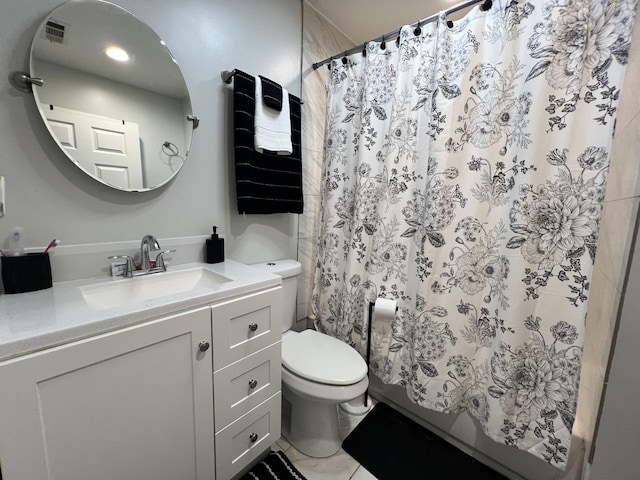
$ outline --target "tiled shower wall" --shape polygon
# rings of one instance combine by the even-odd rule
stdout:
[[[617,320],[640,198],[640,95],[640,18],[636,18],[631,51],[619,102],[617,120],[611,153],[611,162],[596,258],[591,286],[577,414],[573,433],[586,441],[587,458],[590,449],[608,363],[612,337]],[[582,478],[589,478],[587,468]]]
[[[302,97],[304,101],[302,112],[303,121],[302,128],[302,150],[304,162],[303,186],[305,207],[299,221],[298,258],[302,265],[302,271],[298,283],[297,318],[301,319],[311,315],[311,293],[317,250],[320,198],[322,158],[324,136],[326,105],[326,97],[324,83],[325,66],[313,71],[312,64],[355,46],[353,42],[347,38],[330,23],[305,2],[303,2],[303,54],[302,77]]]

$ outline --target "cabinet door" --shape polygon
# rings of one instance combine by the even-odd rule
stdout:
[[[5,362],[0,367],[0,456],[4,480],[45,479],[68,480],[97,480],[134,479],[138,480],[183,479],[210,480],[214,478],[211,349],[200,351],[199,342],[211,342],[210,310],[206,307],[76,342]]]

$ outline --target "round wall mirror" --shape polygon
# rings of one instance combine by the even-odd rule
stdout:
[[[175,60],[162,40],[150,27],[125,9],[108,2],[97,0],[73,0],[59,6],[50,13],[37,31],[32,44],[30,62],[31,76],[42,78],[43,85],[33,85],[34,97],[45,124],[58,145],[75,164],[93,178],[113,188],[131,192],[148,191],[162,186],[176,175],[186,160],[197,119],[192,114],[190,98],[184,78]]]

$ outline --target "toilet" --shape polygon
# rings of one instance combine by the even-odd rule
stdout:
[[[282,277],[283,297],[282,374],[283,409],[282,414],[282,430],[284,437],[298,450],[308,456],[323,458],[337,453],[341,446],[340,426],[338,415],[338,405],[362,397],[368,386],[367,365],[358,352],[344,342],[314,330],[309,329],[298,332],[291,330],[296,320],[296,305],[297,277],[301,270],[301,263],[290,259],[253,265],[251,266],[267,270]]]

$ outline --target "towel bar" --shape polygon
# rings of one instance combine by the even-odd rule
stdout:
[[[224,83],[229,84],[232,82],[232,78],[238,73],[237,69],[230,70],[232,71],[225,70],[221,72],[221,77],[224,82]],[[301,105],[305,103],[300,99],[294,95],[290,94],[294,99],[298,100]]]
[[[234,69],[235,70],[229,71],[225,70],[221,72],[221,77],[222,79],[225,83],[230,84],[234,75],[238,72]]]

